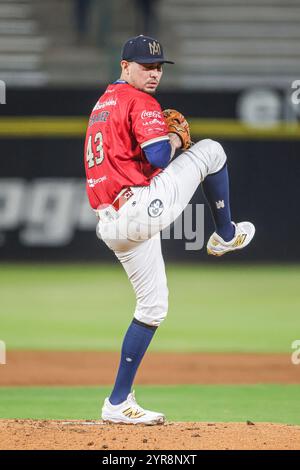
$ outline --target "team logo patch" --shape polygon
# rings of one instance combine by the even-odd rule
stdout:
[[[158,199],[154,199],[150,204],[148,208],[148,213],[150,217],[156,217],[160,216],[164,209],[164,207],[162,201]]]
[[[154,41],[151,43],[149,43],[149,48],[151,55],[159,55],[161,54],[161,50],[160,45],[158,42]]]

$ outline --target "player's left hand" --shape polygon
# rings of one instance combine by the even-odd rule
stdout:
[[[172,109],[167,109],[163,111],[163,114],[167,124],[169,132],[177,134],[180,137],[182,144],[181,148],[186,151],[192,144],[190,133],[189,125],[187,121],[183,115],[179,111]]]

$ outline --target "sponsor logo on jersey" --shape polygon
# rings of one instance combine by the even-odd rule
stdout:
[[[153,218],[160,216],[164,209],[164,206],[161,200],[157,199],[154,199],[150,204],[148,208],[148,213],[150,217],[155,217]]]
[[[152,121],[147,121],[141,124],[144,126],[147,126],[155,124],[163,125],[161,126],[165,125],[165,122],[163,121],[161,121],[155,118],[156,119],[150,120]]]
[[[113,99],[111,99],[106,101],[101,103],[102,102],[97,102],[93,110],[94,111],[102,109],[107,106],[115,106],[117,103],[117,101]]]
[[[141,119],[154,118],[162,119],[162,113],[159,111],[154,110],[152,111],[143,110],[141,114]]]
[[[158,133],[156,134],[160,133],[164,135],[166,134],[166,132],[164,128],[163,128],[150,127],[145,129],[145,134],[149,134]]]
[[[153,43],[149,42],[149,46],[150,54],[153,55],[161,55],[161,49],[160,44],[155,41],[151,42]]]
[[[87,178],[87,183],[90,188],[91,186],[91,188],[100,183],[102,183],[102,182],[107,180],[107,176],[102,176],[104,177],[101,177],[97,179],[92,179],[94,178],[88,179]]]

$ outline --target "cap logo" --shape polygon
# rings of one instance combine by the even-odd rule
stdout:
[[[150,54],[153,55],[161,55],[161,48],[159,43],[155,41],[151,42],[153,43],[149,43]]]

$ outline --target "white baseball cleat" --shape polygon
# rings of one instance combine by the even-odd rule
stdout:
[[[134,392],[130,393],[125,401],[118,405],[112,405],[106,397],[102,410],[102,421],[110,423],[128,424],[132,424],[155,425],[164,424],[165,420],[165,416],[161,413],[149,411],[144,409],[137,404],[135,398]]]
[[[252,223],[248,222],[241,222],[236,224],[232,222],[235,227],[235,235],[231,241],[225,242],[215,231],[211,236],[207,244],[207,253],[210,255],[221,256],[229,252],[241,249],[247,246],[251,241],[254,236],[255,232],[255,227]]]

